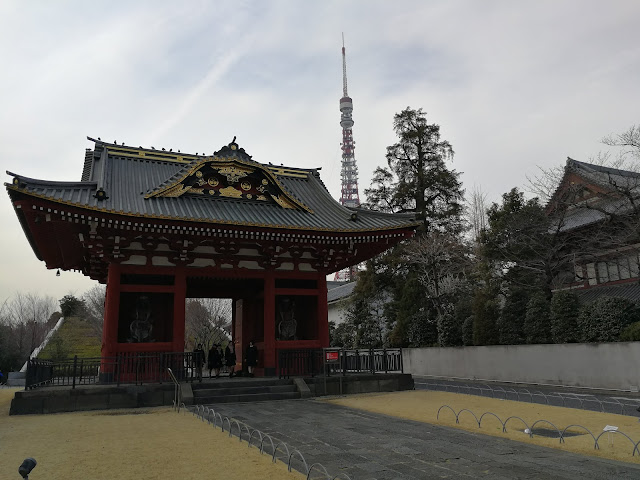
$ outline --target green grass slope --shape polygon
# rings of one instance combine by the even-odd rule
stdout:
[[[38,356],[38,359],[58,361],[72,359],[77,354],[79,358],[100,357],[101,353],[101,339],[91,326],[78,317],[67,317],[60,328]]]

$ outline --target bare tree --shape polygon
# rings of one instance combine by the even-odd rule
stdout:
[[[81,315],[85,322],[90,325],[92,329],[100,339],[102,338],[102,334],[104,319],[105,302],[106,286],[98,284],[93,287],[84,293],[81,298],[83,303]]]
[[[5,324],[9,326],[10,343],[17,352],[21,361],[25,361],[30,355],[43,341],[48,330],[48,323],[53,314],[57,311],[58,305],[54,298],[47,296],[42,296],[32,293],[18,293],[3,304],[0,312],[0,316]]]
[[[232,308],[230,299],[205,298],[201,299],[190,299],[186,301],[185,318],[185,333],[186,349],[191,350],[199,343],[203,345],[207,351],[212,344],[221,343],[229,339]]]
[[[466,275],[471,266],[469,246],[461,241],[460,237],[451,234],[434,231],[422,236],[407,244],[405,252],[406,260],[418,273],[420,281],[425,290],[425,294],[440,316],[452,310],[456,295],[466,280]]]
[[[487,212],[488,208],[487,201],[487,194],[483,192],[480,188],[476,186],[471,193],[470,197],[467,202],[467,210],[468,222],[471,228],[471,232],[473,241],[477,242],[481,234],[487,228]]]
[[[611,147],[618,147],[621,149],[618,155],[618,158],[627,160],[630,156],[632,160],[640,161],[640,125],[633,125],[626,131],[620,134],[612,134],[603,138],[602,143]]]

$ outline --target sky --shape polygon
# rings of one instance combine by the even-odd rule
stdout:
[[[354,137],[361,201],[376,166],[385,166],[385,148],[396,140],[392,127],[393,115],[407,107],[423,109],[456,151],[449,168],[459,171],[466,191],[481,190],[491,202],[515,186],[526,190],[527,179],[543,168],[562,166],[568,157],[587,162],[605,148],[600,139],[640,123],[640,2],[616,0],[474,0],[230,1],[38,1],[2,0],[0,8],[0,164],[5,183],[12,181],[6,170],[34,178],[79,181],[89,136],[131,145],[211,154],[234,138],[256,161],[305,168],[321,167],[321,177],[336,200],[340,194],[341,135],[339,101],[342,94],[342,31],[346,42],[349,96],[353,99]],[[57,299],[67,294],[81,295],[96,283],[75,272],[63,272],[59,278],[35,257],[20,226],[5,189],[0,194],[0,303],[19,292],[49,295]]]

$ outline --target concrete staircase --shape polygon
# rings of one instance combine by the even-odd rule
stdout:
[[[293,380],[268,379],[229,379],[223,378],[203,383],[193,383],[193,404],[207,404],[237,402],[246,402],[291,399],[299,399],[301,396]]]

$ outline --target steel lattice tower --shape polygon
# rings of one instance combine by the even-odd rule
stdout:
[[[347,84],[346,58],[343,33],[342,59],[343,63],[343,95],[340,101],[340,105],[342,133],[342,141],[341,145],[342,153],[341,176],[342,185],[340,203],[345,206],[350,207],[358,207],[360,203],[358,188],[358,172],[354,155],[355,143],[353,139],[352,130],[354,123],[352,117],[353,105],[352,100],[348,95]]]

